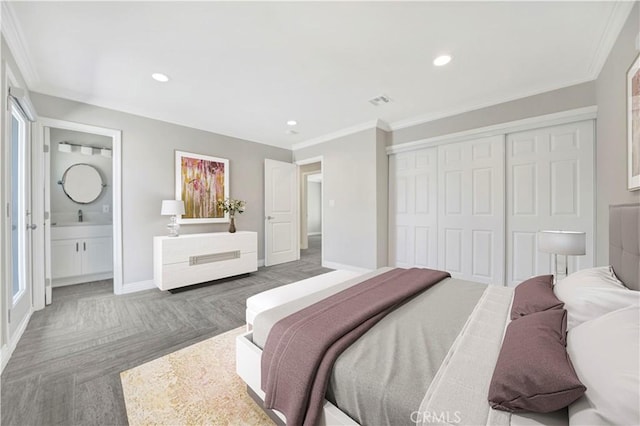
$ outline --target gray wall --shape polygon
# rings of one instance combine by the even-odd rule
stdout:
[[[322,204],[321,196],[322,194],[321,182],[307,182],[307,234],[315,234],[322,232],[321,214]]]
[[[635,44],[640,28],[640,6],[636,3],[596,81],[596,90],[598,107],[596,168],[597,172],[597,235],[598,247],[596,260],[598,265],[608,265],[608,222],[609,218],[608,205],[640,202],[640,191],[627,191],[627,142],[626,119],[626,73],[638,54]]]
[[[500,104],[464,113],[393,131],[390,137],[390,144],[394,145],[474,129],[521,119],[595,105],[596,101],[595,83],[592,81]]]
[[[321,156],[323,157],[322,165],[324,196],[323,201],[323,238],[325,261],[367,269],[373,269],[386,264],[386,231],[382,235],[379,229],[386,229],[386,224],[380,223],[387,220],[379,212],[386,211],[388,203],[386,190],[387,186],[385,171],[388,163],[384,149],[384,141],[378,141],[378,129],[369,129],[320,144],[294,151],[295,161]],[[384,256],[378,252],[384,246]],[[384,263],[379,262],[384,257]]]
[[[32,94],[32,100],[40,116],[122,130],[122,176],[123,260],[124,284],[148,280],[153,278],[152,240],[154,235],[166,235],[167,218],[160,215],[161,199],[174,199],[174,151],[178,150],[227,158],[230,164],[230,196],[247,201],[247,210],[235,219],[238,230],[258,231],[259,260],[264,258],[264,158],[291,162],[291,151],[116,111],[68,100],[40,94]],[[183,225],[180,233],[222,232],[228,230],[228,224],[208,224],[204,225]]]
[[[50,206],[52,223],[63,222],[78,222],[78,209],[83,211],[84,222],[112,223],[112,216],[113,181],[112,176],[112,158],[99,155],[84,155],[79,152],[58,152],[58,143],[64,141],[87,146],[107,148],[111,148],[112,140],[105,136],[60,129],[51,129],[50,135],[51,139],[50,162],[50,196],[51,202]],[[74,202],[64,193],[62,185],[58,184],[68,167],[78,163],[90,164],[98,170],[106,186],[96,201],[88,204],[78,204]],[[103,212],[103,206],[107,206],[108,212]]]

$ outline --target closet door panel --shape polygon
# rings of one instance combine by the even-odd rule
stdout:
[[[492,267],[494,263],[492,257],[494,242],[493,240],[494,236],[494,232],[479,230],[474,230],[472,233],[472,275],[479,277],[483,277],[488,280],[492,279],[493,273],[494,272]]]
[[[507,165],[507,285],[514,285],[534,275],[554,273],[550,254],[538,252],[537,232],[541,230],[560,230],[583,231],[587,233],[587,254],[583,256],[570,256],[569,261],[569,271],[591,267],[594,261],[594,121],[586,121],[507,135]]]
[[[462,244],[463,230],[458,228],[451,229],[447,227],[444,231],[443,246],[445,250],[444,253],[444,269],[452,274],[464,274],[463,263],[464,256],[462,250]]]
[[[538,255],[536,239],[536,232],[522,232],[514,231],[512,233],[514,252],[518,253],[518,260],[513,263],[513,281],[517,283],[521,282],[537,274],[536,271],[535,265],[537,265],[538,259]]]
[[[486,138],[439,146],[439,178],[444,184],[439,187],[439,215],[438,220],[440,236],[439,255],[439,267],[448,271],[457,278],[492,284],[504,285],[504,136]]]
[[[414,230],[414,240],[415,244],[414,261],[415,266],[426,267],[433,267],[433,263],[430,256],[433,250],[431,242],[431,238],[435,240],[435,236],[432,237],[433,231],[428,227],[420,226],[416,226]]]
[[[516,216],[532,216],[537,214],[538,205],[537,196],[538,192],[537,185],[537,167],[535,163],[519,163],[511,166],[510,182],[511,192],[510,196],[513,201],[511,205],[511,215]]]
[[[578,206],[578,197],[579,185],[577,177],[578,165],[578,160],[564,160],[560,161],[555,161],[551,162],[550,178],[551,184],[551,197],[550,201],[551,209],[551,215],[571,215],[575,216],[579,215]]]
[[[437,176],[437,151],[434,147],[420,150],[391,155],[389,159],[390,187],[390,214],[389,239],[390,243],[389,258],[389,264],[393,266],[406,267],[416,266],[433,268],[437,268]]]
[[[400,225],[395,227],[395,232],[396,236],[395,243],[395,262],[394,266],[400,266],[409,265],[411,261],[409,255],[407,248],[410,244],[407,234],[408,228],[409,227]]]

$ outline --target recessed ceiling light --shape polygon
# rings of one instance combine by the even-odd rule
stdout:
[[[153,79],[159,82],[167,82],[169,81],[169,77],[165,74],[161,73],[154,73],[151,75]]]
[[[295,120],[289,120],[285,123],[290,126],[294,126],[297,125],[297,121]]]
[[[451,60],[452,59],[451,56],[447,55],[441,55],[434,60],[433,63],[436,66],[442,66],[448,64]]]

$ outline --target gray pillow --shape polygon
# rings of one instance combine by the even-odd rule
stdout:
[[[528,315],[511,322],[507,329],[489,388],[489,403],[495,409],[512,412],[528,411],[542,413],[552,412],[567,406],[584,394],[586,388],[577,377],[566,350],[566,309],[554,309]]]
[[[553,286],[553,275],[541,275],[529,279],[521,283],[515,287],[511,313],[512,320],[534,313],[544,311],[551,309],[561,309],[565,304],[555,296]]]

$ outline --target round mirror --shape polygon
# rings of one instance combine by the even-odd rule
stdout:
[[[100,174],[96,168],[87,164],[76,164],[69,167],[65,172],[60,182],[66,195],[73,201],[80,204],[87,204],[96,200],[102,192],[105,185]]]

